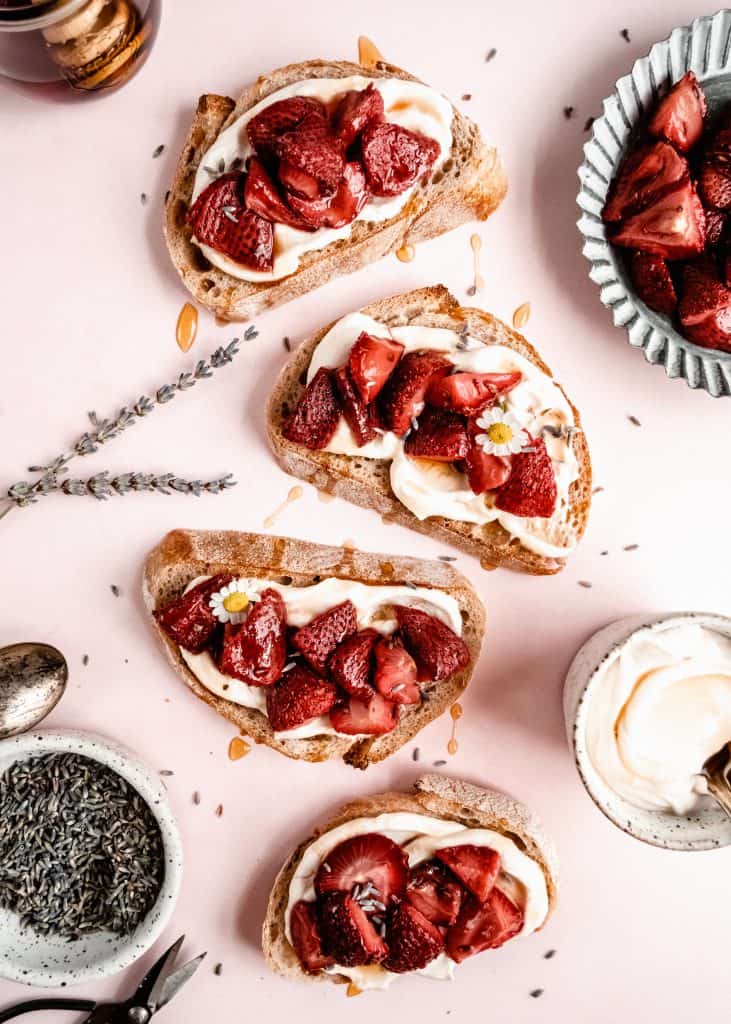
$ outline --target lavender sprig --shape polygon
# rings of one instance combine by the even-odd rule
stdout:
[[[115,495],[125,495],[132,492],[153,492],[167,494],[174,492],[200,496],[205,493],[216,494],[237,485],[231,473],[209,481],[189,480],[178,477],[171,473],[160,474],[126,473],[111,477],[106,470],[86,479],[72,479],[45,481],[40,491],[27,482],[19,482],[8,490],[8,501],[20,507],[24,507],[37,501],[41,495],[58,492],[73,496],[89,496],[101,501]]]

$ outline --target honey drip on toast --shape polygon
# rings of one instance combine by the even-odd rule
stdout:
[[[402,262],[407,263],[412,261],[415,257],[415,249],[413,245],[409,244],[405,244],[396,251],[397,258]]]
[[[368,69],[374,69],[379,63],[384,62],[383,56],[373,42],[367,36],[360,36],[358,39],[358,61],[361,66]]]

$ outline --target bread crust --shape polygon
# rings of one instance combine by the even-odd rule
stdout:
[[[549,908],[548,919],[555,908],[558,896],[559,874],[557,855],[552,842],[546,835],[539,819],[523,804],[502,792],[438,774],[429,774],[417,780],[412,793],[389,792],[355,800],[342,808],[298,846],[279,872],[271,891],[262,933],[262,947],[269,966],[279,974],[301,980],[320,982],[348,983],[349,979],[341,975],[320,973],[312,975],[303,969],[293,948],[286,937],[285,918],[291,881],[306,850],[317,838],[350,820],[392,812],[416,812],[458,822],[470,828],[489,828],[510,836],[542,869],[548,890]]]
[[[388,460],[360,460],[356,457],[311,450],[287,440],[282,433],[284,421],[304,390],[304,378],[317,345],[333,326],[334,321],[321,329],[314,337],[303,342],[282,370],[270,397],[267,415],[268,436],[274,454],[284,471],[309,482],[319,489],[379,513],[384,520],[396,522],[477,556],[483,569],[492,569],[499,566],[536,575],[554,574],[565,566],[567,559],[539,555],[527,549],[495,521],[483,526],[451,520],[437,516],[421,521],[397,499],[391,487]],[[362,312],[391,327],[412,324],[461,330],[467,327],[471,336],[485,343],[506,345],[522,355],[550,376],[551,372],[538,353],[524,337],[488,313],[475,308],[462,307],[443,285],[436,285],[382,300],[365,307]],[[586,527],[591,501],[592,475],[589,451],[584,432],[574,434],[573,445],[580,471],[569,492],[569,526],[565,539],[579,541]],[[580,414],[559,383],[555,382],[571,406],[577,427],[581,428]]]
[[[257,743],[263,743],[291,758],[319,762],[339,757],[354,767],[364,769],[388,757],[455,702],[468,685],[480,653],[485,627],[484,605],[466,578],[444,562],[363,552],[348,548],[332,547],[284,537],[229,531],[172,530],[148,556],[144,569],[143,594],[154,628],[171,665],[193,693]],[[182,593],[189,582],[199,576],[229,571],[245,576],[273,579],[304,586],[331,576],[373,584],[408,584],[445,591],[457,600],[463,619],[463,638],[470,652],[469,666],[445,680],[422,686],[423,702],[417,706],[402,706],[398,727],[386,735],[360,739],[343,736],[328,736],[305,739],[277,739],[266,716],[257,710],[246,708],[221,698],[207,690],[187,666],[176,644],[169,639],[151,614],[155,609]]]
[[[294,274],[274,282],[244,282],[212,266],[193,242],[186,219],[199,163],[220,132],[247,110],[272,93],[298,81],[317,78],[345,78],[353,75],[420,81],[403,70],[383,61],[369,69],[353,63],[314,60],[281,67],[247,87],[237,100],[210,94],[201,97],[165,203],[164,232],[170,256],[185,286],[202,305],[223,321],[247,321],[264,310],[291,300],[322,285],[337,276],[353,272],[407,244],[415,244],[444,233],[472,219],[484,220],[497,208],[507,192],[507,178],[496,149],[486,146],[475,124],[454,108],[452,127],[453,148],[442,170],[424,185],[418,185],[402,210],[390,220],[377,223],[355,222],[349,238],[334,241],[325,248],[305,254]]]

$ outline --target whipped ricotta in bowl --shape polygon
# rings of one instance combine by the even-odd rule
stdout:
[[[440,170],[451,153],[453,108],[450,102],[429,86],[406,80],[357,75],[343,78],[317,78],[297,82],[274,92],[246,111],[221,132],[211,147],[201,158],[194,183],[191,205],[205,188],[221,173],[231,170],[233,166],[244,166],[253,151],[249,143],[246,129],[249,121],[272,103],[296,96],[314,97],[328,104],[349,90],[362,90],[372,83],[383,96],[386,120],[436,140],[440,146],[440,153],[432,167],[432,175]],[[311,233],[279,223],[274,224],[274,261],[272,271],[257,271],[238,263],[208,246],[200,244],[201,251],[211,264],[235,278],[253,282],[275,281],[294,273],[305,253],[321,249],[333,242],[350,236],[353,224],[359,221],[372,223],[390,220],[403,209],[416,189],[416,184],[399,195],[388,197],[371,196],[354,221],[340,228],[321,228]]]
[[[491,829],[469,829],[462,824],[414,812],[389,812],[377,816],[353,819],[325,833],[307,847],[291,880],[285,918],[286,937],[291,942],[290,920],[292,907],[300,900],[315,900],[314,880],[320,866],[334,848],[348,838],[375,831],[403,846],[408,855],[410,867],[433,858],[436,850],[443,847],[466,844],[491,847],[501,855],[501,871],[496,883],[524,912],[524,925],[518,936],[526,936],[540,928],[547,918],[549,910],[548,890],[542,868],[520,848],[510,837]],[[328,969],[328,973],[346,976],[361,989],[386,989],[401,975],[387,970],[379,965],[352,967],[337,965]],[[445,953],[441,953],[423,969],[412,973],[440,980],[451,980],[458,965]]]
[[[359,629],[372,628],[385,635],[393,633],[398,626],[391,609],[394,604],[416,607],[440,619],[458,635],[462,636],[463,626],[459,605],[455,598],[441,590],[401,585],[371,585],[352,580],[331,577],[311,585],[300,587],[263,578],[251,579],[246,593],[257,595],[267,589],[274,589],[281,595],[285,603],[288,626],[300,628],[322,613],[348,599],[352,601],[356,608]],[[224,699],[267,715],[266,695],[267,687],[250,685],[220,672],[208,650],[196,655],[179,646],[180,654],[189,669],[206,689]],[[277,739],[302,739],[328,735],[346,735],[335,731],[328,716],[321,716],[294,729],[274,733]],[[189,582],[185,593],[211,577],[201,576]],[[348,734],[349,740],[358,738]]]
[[[731,620],[718,616],[689,613],[648,619],[634,618],[611,624],[593,637],[577,655],[567,677],[564,698],[567,728],[582,779],[595,802],[615,823],[637,837],[669,848],[704,849],[731,843],[731,822],[707,795],[707,787],[701,771],[705,760],[731,740]]]
[[[407,352],[430,350],[444,353],[458,371],[484,373],[520,371],[522,381],[501,399],[507,412],[512,413],[529,433],[536,437],[545,426],[562,436],[546,431],[543,436],[553,467],[557,488],[557,505],[551,518],[522,518],[496,508],[490,495],[476,495],[469,486],[467,477],[451,464],[409,457],[405,452],[403,440],[391,432],[385,432],[360,448],[343,417],[325,451],[362,458],[390,460],[390,484],[397,499],[421,521],[434,516],[480,525],[496,521],[530,551],[545,557],[565,557],[577,546],[575,541],[566,544],[566,526],[570,505],[570,488],[581,472],[568,429],[576,426],[573,410],[558,384],[535,364],[508,346],[484,344],[479,340],[450,329],[412,325],[391,328],[358,311],[339,320],[318,343],[308,369],[308,384],[321,367],[336,368],[346,363],[352,347],[361,332],[399,341]]]

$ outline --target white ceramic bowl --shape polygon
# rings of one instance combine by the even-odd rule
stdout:
[[[682,851],[708,850],[731,845],[731,819],[709,798],[704,798],[700,807],[683,816],[663,812],[643,810],[625,800],[609,787],[594,766],[586,746],[586,732],[587,718],[593,697],[602,683],[607,662],[615,657],[638,631],[651,630],[669,622],[679,625],[692,623],[731,637],[731,618],[707,613],[684,612],[666,615],[629,617],[610,624],[593,635],[577,653],[566,677],[563,699],[567,736],[582,781],[594,803],[614,824],[630,835],[647,843],[668,849]]]
[[[21,930],[17,915],[0,908],[0,977],[30,985],[48,987],[69,986],[110,976],[131,965],[153,945],[168,923],[173,912],[181,884],[183,864],[182,841],[160,778],[138,761],[133,754],[109,740],[91,734],[73,731],[38,731],[0,741],[0,776],[14,761],[51,753],[75,753],[97,761],[113,770],[135,788],[147,803],[160,828],[165,856],[165,876],[158,899],[145,919],[132,934],[123,938],[103,931],[72,942],[60,937],[39,936],[29,929]]]

